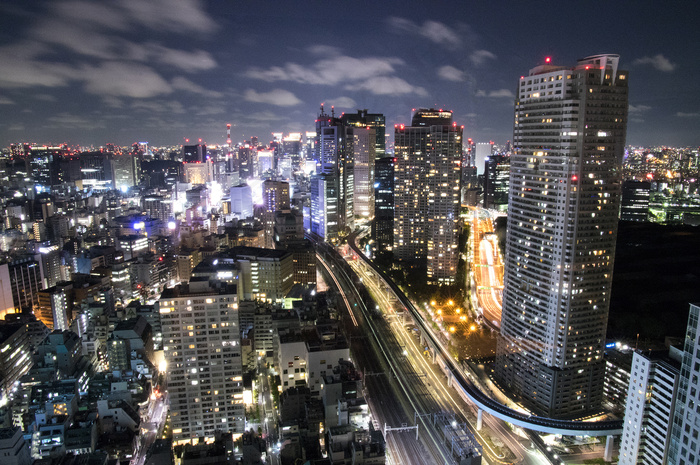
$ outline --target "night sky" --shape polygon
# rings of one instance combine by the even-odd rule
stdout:
[[[311,131],[321,102],[339,112],[366,109],[387,115],[387,125],[410,122],[412,108],[433,107],[453,110],[457,123],[465,125],[465,136],[480,142],[504,143],[512,137],[514,91],[519,77],[551,55],[553,64],[573,65],[578,58],[600,53],[620,53],[621,67],[630,71],[628,144],[692,146],[700,145],[700,6],[697,2],[607,1],[596,2],[406,1],[251,1],[137,0],[99,1],[2,1],[0,5],[0,147],[14,142],[124,145],[143,140],[155,145],[174,145],[199,138],[211,144],[225,144],[225,123],[232,122],[234,143],[258,135],[262,141],[270,140],[272,131]]]

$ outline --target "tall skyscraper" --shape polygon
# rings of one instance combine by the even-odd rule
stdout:
[[[245,425],[240,337],[238,322],[238,299],[236,285],[212,282],[201,278],[163,291],[159,301],[165,357],[167,364],[168,384],[171,406],[170,412],[172,424],[173,442],[178,443],[196,441],[201,437],[213,439],[217,432],[232,432],[235,438],[243,433]]]
[[[538,414],[558,418],[578,418],[600,410],[604,373],[603,355],[616,243],[622,162],[625,139],[628,102],[627,72],[618,69],[619,55],[597,55],[580,60],[575,67],[554,66],[548,63],[536,67],[520,79],[515,106],[514,151],[511,158],[503,311],[496,366],[496,376]]]
[[[391,249],[393,244],[394,210],[394,169],[395,159],[392,157],[383,157],[375,161],[375,179],[374,188],[375,204],[374,221],[372,224],[372,236],[380,250]]]
[[[354,182],[353,191],[353,204],[352,208],[354,215],[367,219],[372,217],[374,213],[374,189],[376,137],[376,133],[374,128],[351,127],[346,129],[347,145],[347,149],[352,157],[354,170],[353,177]]]
[[[427,281],[432,284],[449,285],[455,281],[458,258],[458,226],[460,202],[460,183],[463,127],[452,121],[452,111],[419,109],[413,116],[411,126],[395,125],[394,206],[394,232],[393,249],[395,258],[402,261],[427,261]]]
[[[358,110],[357,113],[347,113],[342,115],[341,119],[344,124],[348,126],[371,128],[375,130],[376,137],[375,144],[375,155],[376,159],[384,157],[386,150],[386,117],[382,114],[376,114],[368,113],[367,109],[362,110]]]

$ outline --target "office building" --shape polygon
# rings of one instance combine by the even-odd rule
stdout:
[[[374,151],[376,159],[383,158],[386,152],[386,117],[382,114],[377,114],[369,113],[367,109],[359,110],[355,113],[345,113],[340,117],[344,125],[361,128],[369,128],[374,130],[376,136],[375,141],[375,149]]]
[[[376,131],[372,128],[362,128],[354,127],[347,130],[347,146],[353,161],[354,172],[353,175],[353,212],[355,216],[366,219],[370,219],[374,213],[374,189],[376,137]]]
[[[194,145],[182,145],[182,158],[185,163],[202,163],[206,161],[207,157],[207,149],[206,145],[202,144],[198,144]]]
[[[375,201],[374,208],[374,221],[372,224],[372,236],[380,250],[391,250],[393,243],[394,213],[394,169],[395,159],[392,157],[384,157],[376,160],[375,165],[374,196]]]
[[[246,184],[240,184],[242,185],[232,187],[230,191],[231,213],[241,219],[245,219],[253,216],[252,187]]]
[[[458,227],[460,203],[460,184],[463,128],[452,121],[452,112],[448,111],[420,109],[414,113],[411,126],[395,125],[394,206],[394,234],[393,245],[394,257],[401,261],[421,261],[427,264],[427,281],[432,284],[449,285],[455,282],[458,259]]]
[[[240,272],[239,284],[241,297],[246,300],[255,299],[282,302],[291,289],[294,283],[294,266],[292,253],[286,251],[252,247],[236,246],[227,251],[228,258],[218,258],[219,264],[231,260],[238,264]]]
[[[629,180],[622,183],[622,194],[620,219],[624,221],[631,221],[644,222],[648,220],[651,183],[647,181],[641,181]]]
[[[680,363],[667,357],[667,353],[645,353],[640,351],[634,353],[633,358],[630,381],[627,393],[623,432],[620,442],[619,465],[654,465],[667,463],[667,458],[672,417],[674,412],[674,400],[678,384]]]
[[[556,418],[579,418],[598,412],[601,407],[605,368],[603,356],[617,232],[620,190],[620,169],[624,151],[628,103],[627,72],[618,69],[619,55],[598,55],[580,60],[573,68],[546,64],[534,68],[520,80],[515,105],[514,148],[511,160],[502,321],[495,373],[500,382],[537,414]]]
[[[678,389],[675,402],[668,455],[668,465],[687,465],[696,464],[700,458],[700,413],[697,408],[700,403],[700,335],[700,304],[691,304],[683,350]]]
[[[509,187],[510,165],[510,156],[495,154],[487,157],[485,161],[483,204],[484,208],[497,210],[503,212],[507,211]]]
[[[235,438],[242,434],[245,428],[240,334],[238,327],[238,299],[236,286],[230,284],[213,287],[207,279],[179,285],[163,291],[158,303],[161,318],[164,352],[167,365],[170,413],[174,443],[197,442],[200,437],[213,439],[217,432],[231,432]]]
[[[338,211],[338,205],[339,199],[337,194],[338,190],[337,178],[333,175],[327,174],[320,174],[311,177],[309,185],[310,193],[310,226],[311,232],[326,241],[332,243],[338,240],[340,232],[339,226],[340,222]]]

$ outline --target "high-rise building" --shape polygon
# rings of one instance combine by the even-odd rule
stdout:
[[[337,184],[337,178],[329,174],[320,174],[311,177],[309,185],[310,193],[310,231],[327,241],[332,242],[337,240],[340,232],[339,227]]]
[[[367,109],[362,110],[358,110],[357,113],[345,113],[341,116],[341,120],[346,126],[350,126],[364,128],[371,128],[375,130],[376,139],[375,140],[375,159],[384,158],[386,151],[386,117],[382,114],[376,114],[368,113]]]
[[[667,463],[668,448],[671,423],[674,411],[674,400],[678,384],[679,372],[679,363],[669,358],[666,353],[645,353],[641,352],[634,352],[630,381],[627,393],[623,432],[620,440],[619,465],[653,465]]]
[[[167,364],[168,386],[173,437],[174,442],[198,441],[200,437],[213,438],[217,432],[232,432],[235,438],[242,434],[245,428],[240,334],[238,324],[238,300],[236,286],[231,284],[212,287],[209,281],[204,279],[164,290],[158,302],[162,326],[164,351]]]
[[[500,211],[506,211],[508,204],[509,183],[510,169],[510,157],[506,155],[500,155],[496,154],[487,157],[485,161],[484,180],[484,198],[483,202],[484,208],[493,209]]]
[[[675,401],[668,454],[668,465],[687,465],[696,464],[700,458],[700,414],[697,409],[700,404],[700,337],[700,304],[690,304],[690,309],[683,352],[678,389]]]
[[[397,125],[395,131],[394,237],[393,242],[394,257],[402,261],[427,260],[427,281],[432,284],[449,285],[455,282],[458,259],[458,228],[460,201],[460,186],[463,128],[452,121],[452,111],[420,109],[414,113],[411,126]]]
[[[202,144],[195,145],[182,145],[182,155],[184,163],[201,163],[206,161],[207,155],[207,149],[206,145]]]
[[[367,219],[372,217],[374,213],[374,189],[376,137],[376,133],[374,128],[351,127],[346,129],[347,142],[346,146],[351,158],[352,158],[354,171],[353,176],[354,183],[353,190],[353,205],[352,207],[354,215]]]
[[[648,220],[648,215],[650,195],[651,183],[647,181],[639,181],[629,180],[622,183],[622,194],[620,219],[624,221],[633,221],[644,222]]]
[[[394,169],[395,159],[392,157],[384,157],[376,160],[375,165],[375,171],[374,194],[375,202],[374,221],[372,224],[372,236],[376,243],[378,248],[383,250],[392,248],[393,242],[394,212]]]
[[[579,418],[600,410],[605,367],[603,358],[617,231],[620,190],[620,171],[625,142],[628,101],[627,72],[618,69],[619,55],[597,55],[580,60],[574,67],[555,66],[548,63],[534,68],[520,80],[515,105],[514,150],[511,159],[503,310],[496,366],[497,378],[536,413],[550,417]]]
[[[262,186],[262,190],[264,211],[262,216],[262,220],[265,232],[265,248],[275,248],[274,240],[275,224],[275,213],[278,211],[288,211],[290,208],[289,183],[283,181],[265,180]]]

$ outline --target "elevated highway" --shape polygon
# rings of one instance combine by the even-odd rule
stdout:
[[[427,345],[439,360],[452,386],[465,397],[478,406],[480,417],[482,411],[486,411],[495,417],[524,428],[543,433],[573,436],[615,436],[622,434],[623,424],[622,420],[609,420],[596,422],[567,420],[560,420],[526,414],[506,406],[484,394],[474,383],[467,378],[462,370],[452,358],[443,344],[433,334],[428,324],[419,312],[393,281],[386,276],[383,271],[365,256],[355,243],[357,233],[353,233],[348,238],[348,244],[356,255],[376,273],[393,292],[401,304],[412,318],[414,323],[421,331]]]

